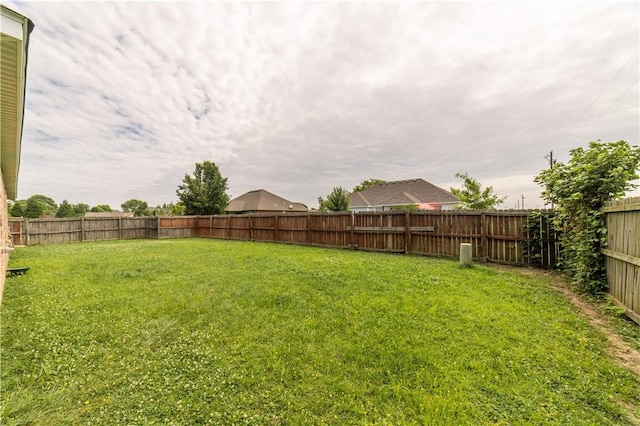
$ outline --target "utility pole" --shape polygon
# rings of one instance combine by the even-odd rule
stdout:
[[[525,209],[525,205],[524,200],[525,198],[523,194],[521,195],[522,201],[522,207],[523,211]]]
[[[553,150],[551,150],[549,154],[545,155],[545,157],[543,157],[549,161],[549,168],[552,169],[554,165],[555,165],[557,160],[554,160],[553,157]],[[551,204],[551,208],[553,211],[554,206],[553,201]]]
[[[549,161],[549,167],[552,169],[556,162],[557,161],[553,159],[553,150],[551,150],[549,154],[545,155],[545,157],[543,157]]]

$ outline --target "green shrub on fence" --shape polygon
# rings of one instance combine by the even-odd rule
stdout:
[[[554,225],[560,232],[560,243],[562,247],[562,267],[571,274],[577,289],[586,293],[597,294],[607,290],[604,256],[600,250],[606,246],[607,230],[603,214],[601,210],[605,203],[624,196],[625,192],[638,186],[630,182],[638,178],[637,170],[640,163],[640,148],[630,145],[625,141],[605,143],[598,142],[590,142],[588,149],[578,148],[570,151],[571,159],[567,164],[557,163],[535,177],[534,181],[544,187],[542,194],[543,199],[556,206],[553,221]]]
[[[559,258],[555,245],[558,239],[558,232],[554,226],[552,211],[533,210],[529,214],[526,219],[524,224],[527,238],[523,243],[523,249],[525,258],[530,266],[545,267],[555,268],[560,267],[561,258]]]

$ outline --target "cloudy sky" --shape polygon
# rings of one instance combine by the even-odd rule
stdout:
[[[526,207],[543,207],[538,186],[531,181],[548,163],[545,157],[552,149],[557,160],[568,161],[570,149],[587,145],[590,140],[639,142],[639,2],[346,2],[8,2],[4,4],[28,16],[35,24],[30,43],[24,129],[18,199],[41,193],[57,201],[118,206],[133,197],[153,205],[176,201],[176,188],[198,161],[213,160],[227,179],[231,197],[262,188],[313,207],[337,185],[350,189],[365,179],[401,180],[420,177],[444,188],[461,186],[454,174],[466,172],[508,198],[503,207],[514,208],[524,194]]]

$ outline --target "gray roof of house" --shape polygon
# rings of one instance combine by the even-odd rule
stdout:
[[[357,192],[350,194],[350,207],[359,207],[412,204],[423,203],[455,203],[460,202],[458,198],[449,192],[422,179],[414,179],[388,182],[375,185],[361,192]]]
[[[246,212],[258,212],[262,211],[275,212],[285,211],[292,212],[305,212],[309,210],[303,203],[292,202],[263,189],[251,191],[231,200],[227,206],[226,211],[231,213]]]

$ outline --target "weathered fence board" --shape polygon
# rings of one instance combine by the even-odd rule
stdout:
[[[449,257],[458,257],[461,243],[471,243],[473,258],[477,260],[522,265],[530,263],[524,250],[524,242],[529,239],[524,226],[528,212],[466,212],[456,211],[434,212],[416,211],[392,212],[363,212],[262,214],[244,215],[118,218],[80,218],[64,219],[14,220],[11,227],[14,244],[45,244],[118,239],[151,238],[206,237],[239,240],[264,241],[330,247],[351,248],[361,250]]]
[[[195,230],[197,222],[197,217],[191,216],[182,216],[180,217],[161,217],[157,218],[158,222],[158,234],[157,238],[178,238],[191,237],[195,236]]]
[[[150,224],[155,218],[146,217],[120,218],[74,218],[52,219],[10,219],[10,229],[13,245],[30,245],[55,244],[90,241],[114,240],[119,239],[154,238],[158,236],[153,233]]]
[[[640,325],[640,197],[608,203],[602,211],[606,214],[607,234],[607,248],[602,250],[605,257],[605,262],[609,287],[609,293],[613,299],[627,311],[627,315]]]
[[[391,252],[402,253],[406,252],[406,216],[404,212],[391,212],[387,213],[377,212],[365,212],[353,215],[353,236],[351,245],[355,248],[362,250]]]
[[[334,213],[300,213],[211,216],[192,218],[172,218],[172,227],[194,227],[193,236],[286,243],[330,247],[351,248],[360,250],[415,254],[446,257],[459,257],[460,243],[471,243],[473,259],[518,265],[530,264],[525,244],[529,239],[525,224],[529,213],[525,211],[513,212],[427,212],[423,211],[391,212]],[[552,234],[547,231],[544,256],[555,263],[556,255],[550,256],[551,251],[557,248]],[[552,266],[556,264],[537,260],[535,264],[539,266]],[[161,219],[161,229],[168,224]]]

